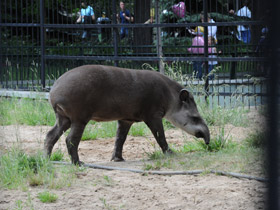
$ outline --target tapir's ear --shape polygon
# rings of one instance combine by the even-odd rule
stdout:
[[[187,101],[189,97],[189,93],[186,89],[182,89],[180,92],[180,99],[181,101],[185,101],[186,102]]]

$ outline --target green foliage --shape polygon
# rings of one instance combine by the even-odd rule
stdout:
[[[56,194],[48,192],[49,191],[45,191],[38,194],[38,196],[39,200],[44,203],[51,203],[55,202],[58,198],[58,196]]]

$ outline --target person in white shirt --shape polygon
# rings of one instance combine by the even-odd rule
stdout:
[[[237,39],[245,43],[250,43],[251,39],[251,34],[250,27],[247,25],[238,25],[237,28],[238,33],[237,35]],[[250,18],[251,20],[251,12],[247,5],[247,1],[245,1],[242,8],[240,9],[235,13],[235,11],[234,10],[230,10],[229,13],[231,14],[235,14],[236,16]]]
[[[216,35],[217,31],[217,26],[209,26],[207,27],[208,29],[208,37],[213,37],[215,39],[215,43],[217,43],[217,39]],[[207,22],[210,23],[214,23],[216,22],[212,19],[211,18],[209,14],[208,14],[207,18]],[[201,21],[203,24],[204,22],[204,15],[203,10],[200,15]]]

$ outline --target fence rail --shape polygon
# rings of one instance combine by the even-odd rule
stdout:
[[[0,87],[4,89],[43,90],[47,91],[52,85],[54,80],[66,71],[77,66],[85,64],[102,64],[141,69],[144,63],[148,63],[150,67],[163,73],[174,63],[179,63],[173,71],[176,72],[180,70],[182,74],[191,76],[194,72],[198,72],[194,64],[199,63],[203,69],[204,76],[208,75],[208,70],[210,62],[218,62],[215,66],[215,80],[224,82],[229,80],[229,84],[241,79],[242,84],[249,87],[248,78],[256,77],[260,79],[261,85],[265,85],[266,73],[264,67],[266,62],[265,53],[258,51],[259,41],[262,36],[261,30],[266,27],[264,7],[257,1],[249,0],[247,5],[242,5],[240,0],[229,0],[225,1],[213,0],[193,1],[195,0],[181,1],[185,6],[180,15],[173,8],[179,2],[174,0],[170,1],[164,0],[132,0],[126,1],[126,7],[134,18],[133,24],[118,23],[117,13],[120,16],[119,1],[98,0],[91,4],[95,14],[95,24],[75,24],[80,12],[81,1],[74,0],[70,1],[63,0],[59,3],[53,0],[43,0],[32,2],[20,0],[9,1],[1,0],[0,27]],[[193,46],[192,41],[196,36],[192,31],[199,26],[203,28],[204,42],[202,47],[205,51],[201,54],[191,53],[187,48],[199,48],[199,46]],[[238,29],[241,25],[250,31],[251,40],[247,42],[237,39]],[[212,33],[213,26],[217,28],[216,43],[208,44],[208,34]],[[242,97],[246,95],[264,98],[265,92],[250,91],[252,92],[244,92]],[[216,56],[208,55],[209,48],[216,47],[218,52]],[[208,91],[210,86],[214,84],[205,77],[205,86],[204,91]],[[124,27],[128,32],[124,38],[120,38],[120,32]],[[238,11],[245,8],[242,6],[246,6],[248,14],[239,15]],[[89,34],[86,39],[81,38],[83,31]],[[148,19],[153,19],[153,23],[145,24]],[[220,95],[226,95],[230,94],[219,90]],[[234,14],[230,13],[231,9],[235,10]]]

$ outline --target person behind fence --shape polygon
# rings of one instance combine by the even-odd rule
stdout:
[[[92,24],[95,19],[95,15],[92,7],[90,5],[89,6],[87,1],[81,1],[81,9],[79,17],[76,22],[77,23]],[[87,29],[83,31],[82,38],[84,39],[88,37],[89,37],[89,30]]]
[[[237,28],[238,34],[236,35],[237,39],[245,43],[250,43],[251,39],[251,34],[250,27],[247,25],[238,25]],[[244,6],[236,12],[236,15],[234,10],[230,10],[229,12],[231,15],[235,15],[234,14],[239,17],[248,18],[246,19],[251,19],[251,12],[249,8],[248,7],[248,1],[246,0],[244,0],[242,5]]]
[[[215,43],[217,43],[217,39],[216,35],[217,31],[217,27],[216,25],[212,25],[207,27],[208,31],[208,38],[211,37],[213,37],[215,39]],[[214,23],[216,22],[212,19],[211,18],[210,14],[208,12],[207,17],[207,22],[210,23]],[[204,23],[204,14],[203,10],[200,14],[200,18],[202,23]]]
[[[129,10],[125,8],[125,3],[122,1],[120,1],[120,11],[118,15],[117,13],[117,18],[119,23],[123,24],[127,24],[132,23],[134,22],[134,18],[131,14]],[[122,27],[120,30],[120,38],[122,39],[126,37],[127,35],[128,37],[128,32],[129,32],[128,28]]]
[[[256,55],[260,57],[264,56],[265,57],[269,56],[268,39],[267,40],[268,29],[267,27],[263,27],[261,31],[261,36],[255,51]],[[257,64],[257,70],[261,72],[262,73],[266,74],[267,72],[265,69],[264,62],[261,62]]]
[[[195,31],[196,35],[192,40],[192,47],[188,49],[189,52],[195,55],[200,56],[204,54],[204,36],[203,38],[204,28],[200,26],[198,27],[197,27]],[[202,61],[193,61],[193,69],[194,73],[197,78],[202,79],[202,73],[203,69],[202,65]]]
[[[217,58],[217,53],[218,55],[217,48],[215,46],[216,41],[214,37],[209,36],[208,39],[208,57],[211,58]],[[217,60],[213,60],[215,61],[208,61],[208,77],[209,79],[213,79],[214,78],[214,74],[215,73],[211,72],[218,63]],[[221,51],[218,52],[221,53]]]

